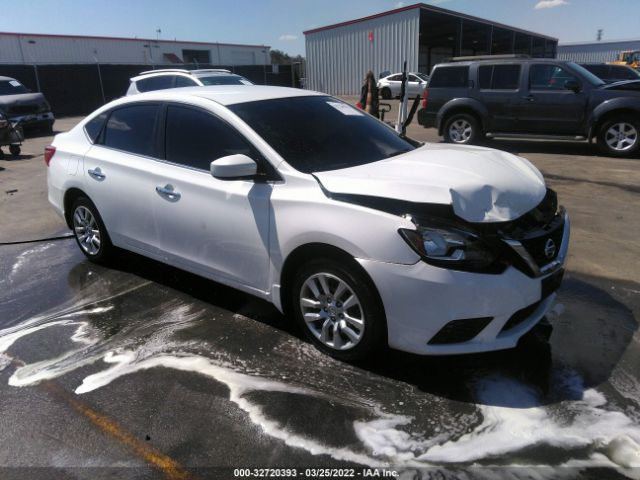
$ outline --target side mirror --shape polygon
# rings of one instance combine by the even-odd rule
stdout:
[[[579,83],[575,80],[569,80],[565,81],[564,86],[565,89],[573,91],[574,93],[578,93],[580,91],[580,87]]]
[[[217,159],[211,162],[210,167],[210,171],[212,176],[219,179],[224,179],[228,180],[233,179],[239,179],[256,176],[257,172],[257,165],[255,161],[249,157],[243,154],[234,154]]]

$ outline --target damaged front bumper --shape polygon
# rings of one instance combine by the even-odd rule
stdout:
[[[514,348],[519,339],[541,321],[552,307],[563,276],[570,236],[569,217],[563,209],[559,213],[563,220],[560,243],[550,262],[540,265],[540,256],[525,249],[525,241],[503,240],[522,260],[529,270],[510,265],[502,273],[496,274],[459,271],[437,267],[421,261],[413,265],[394,264],[362,259],[358,260],[376,285],[383,302],[387,319],[389,347],[418,354],[437,355],[475,353]],[[534,239],[539,242],[552,239],[555,231],[551,231],[547,237]]]

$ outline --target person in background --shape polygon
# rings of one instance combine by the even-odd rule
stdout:
[[[373,73],[370,69],[366,75],[364,84],[362,87],[360,100],[356,106],[364,110],[379,119],[379,104],[377,83]]]

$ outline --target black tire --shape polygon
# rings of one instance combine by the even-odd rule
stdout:
[[[388,87],[383,87],[381,90],[381,94],[382,98],[386,100],[391,99],[392,96],[391,91]]]
[[[0,159],[4,159],[5,155],[1,148],[0,149]]]
[[[98,264],[106,264],[114,257],[115,249],[111,241],[105,226],[97,209],[91,200],[81,196],[74,201],[71,210],[71,221],[73,233],[79,248],[86,257],[91,261]],[[89,230],[79,231],[77,227],[81,226],[84,211],[89,212],[95,221],[91,226],[91,232],[97,230],[99,235],[99,245],[94,252],[95,242],[82,242],[83,234]]]
[[[290,302],[291,311],[298,326],[311,343],[323,352],[339,360],[350,362],[360,362],[370,359],[374,353],[386,348],[387,335],[385,314],[383,306],[376,289],[372,282],[355,262],[339,262],[332,259],[313,259],[301,266],[295,274],[291,283]],[[311,292],[305,284],[313,276],[326,274],[344,282],[351,291],[347,290],[338,298],[332,299],[339,308],[341,299],[346,300],[354,293],[359,304],[353,307],[349,307],[345,314],[349,317],[354,316],[362,319],[364,327],[360,332],[361,337],[357,343],[346,349],[337,349],[325,344],[313,333],[312,328],[321,329],[320,325],[330,318],[321,318],[313,322],[307,322],[304,318],[301,303],[303,292],[306,299]],[[345,326],[339,331],[344,332],[347,326],[353,333],[358,333],[358,328],[343,318],[341,321],[336,313],[335,322],[331,321],[332,327],[327,330],[331,332],[331,339],[335,344],[335,332],[334,328],[337,323]],[[318,309],[318,315],[332,315],[328,311],[323,313],[321,307],[308,307],[314,310]],[[340,342],[349,343],[348,335],[339,333]],[[330,280],[329,288],[336,288],[337,282]]]
[[[21,151],[21,147],[18,145],[10,145],[9,148],[10,154],[16,157],[20,155]]]
[[[597,139],[598,146],[602,153],[608,156],[615,157],[630,157],[636,155],[640,148],[640,119],[629,115],[620,115],[612,117],[604,122],[599,129]],[[621,132],[621,125],[627,126],[622,128],[622,132],[628,140],[632,141],[631,146],[620,137],[623,143],[619,144],[624,148],[617,148],[608,142],[617,142],[613,132]],[[635,130],[635,135],[632,134]]]
[[[443,133],[444,139],[446,143],[452,143],[462,145],[469,145],[477,143],[481,137],[479,124],[476,118],[470,114],[462,113],[458,113],[450,116],[445,119]],[[458,135],[457,137],[453,135],[453,130],[457,131]],[[456,128],[456,124],[460,126],[460,128]],[[470,131],[466,130],[470,127]]]

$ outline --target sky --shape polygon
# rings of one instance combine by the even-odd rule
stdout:
[[[416,3],[415,1],[378,0],[71,0],[0,0],[0,5],[6,5],[0,18],[0,31],[11,32],[67,34],[155,38],[160,28],[160,39],[170,39],[267,45],[294,55],[305,55],[303,31],[313,28],[357,18]],[[640,0],[426,0],[430,4],[559,38],[560,43],[596,40],[597,29],[603,29],[603,40],[639,38]]]

